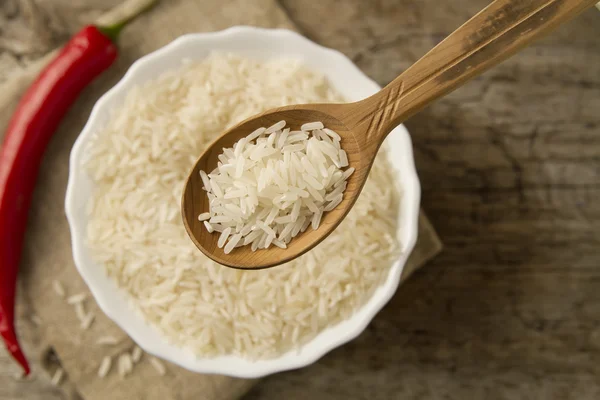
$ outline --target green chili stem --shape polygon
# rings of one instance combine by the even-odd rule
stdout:
[[[125,26],[139,15],[153,7],[159,0],[146,0],[141,4],[140,4],[136,10],[127,14],[123,19],[113,24],[106,26],[98,26],[97,29],[113,41],[116,41],[120,33]]]

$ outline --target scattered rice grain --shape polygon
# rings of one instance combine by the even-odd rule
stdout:
[[[52,282],[53,288],[54,290],[57,295],[63,298],[66,296],[66,292],[61,282],[57,280],[55,280]]]
[[[150,362],[155,369],[159,374],[159,375],[164,376],[166,373],[166,368],[162,362],[157,359],[153,357],[151,357],[150,360]]]
[[[87,294],[85,293],[81,293],[71,296],[67,299],[67,303],[71,305],[75,305],[75,304],[84,302],[87,298]]]
[[[112,364],[112,360],[110,356],[105,356],[102,360],[98,370],[97,374],[99,378],[103,378],[106,377],[110,370]]]
[[[54,373],[51,379],[51,384],[54,386],[59,386],[61,383],[64,376],[64,371],[63,369],[59,367]]]
[[[249,273],[222,267],[201,254],[190,240],[178,215],[180,194],[189,171],[198,156],[217,135],[246,118],[272,108],[297,103],[339,103],[345,100],[332,90],[325,77],[304,67],[299,61],[279,59],[263,62],[230,55],[215,54],[200,62],[192,61],[134,89],[86,149],[85,167],[94,183],[93,197],[90,201],[87,240],[94,259],[128,296],[131,305],[170,342],[182,348],[191,348],[200,358],[236,354],[249,359],[269,358],[301,346],[327,327],[349,317],[362,306],[386,277],[401,248],[396,235],[397,212],[400,193],[396,176],[384,150],[379,152],[364,188],[354,207],[338,228],[318,247],[299,258],[277,268]],[[302,162],[293,151],[270,165],[283,183],[308,193],[308,197],[293,193],[298,198],[310,198],[320,210],[328,204],[324,197],[342,184],[335,185],[344,175],[348,177],[352,168],[325,178],[317,164],[312,165],[310,159],[329,159],[326,149],[315,152],[311,145],[311,157]],[[218,223],[209,223],[216,233],[231,227],[231,236],[244,231],[243,242],[253,234],[252,246],[268,238],[263,229],[252,230],[252,225],[231,219]],[[245,186],[254,180],[248,160],[253,139],[266,146],[265,128],[260,128],[243,147],[232,149],[233,156],[246,158],[240,182]],[[245,199],[245,212],[252,214],[260,207],[267,211],[256,220],[265,221],[273,205],[255,188],[237,199]],[[313,139],[311,133],[291,129],[281,148],[277,148],[283,132],[272,139],[275,151]],[[309,228],[313,211],[305,207],[290,232],[297,235]],[[262,191],[280,190],[272,177],[262,176]],[[325,187],[319,190],[303,181],[302,174],[309,174]],[[209,197],[215,206],[222,206],[224,190]],[[344,146],[323,126],[325,133],[339,152]],[[204,188],[213,189],[210,181],[216,178],[200,175]],[[286,197],[279,205],[293,207],[295,200]],[[235,181],[236,168],[226,168],[228,178]],[[278,154],[267,149],[262,155],[267,161]],[[326,318],[318,318],[320,303],[326,308]],[[370,248],[375,244],[379,250],[363,255],[362,249]],[[274,238],[271,245],[283,247],[286,243]],[[231,185],[215,179],[219,190]],[[263,311],[274,315],[276,322],[265,318]],[[179,81],[176,91],[171,89],[174,76]],[[199,342],[199,332],[210,331]],[[288,173],[290,164],[300,173]],[[301,323],[295,318],[301,313],[305,316]],[[280,212],[273,220],[290,214]],[[329,143],[319,132],[317,137]],[[352,282],[351,291],[344,290]],[[301,144],[303,153],[309,151]]]

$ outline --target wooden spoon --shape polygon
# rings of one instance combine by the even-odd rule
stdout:
[[[349,212],[360,194],[380,145],[391,130],[433,101],[455,89],[470,79],[499,63],[543,34],[595,4],[599,0],[496,0],[468,21],[378,93],[361,101],[347,104],[313,104],[288,106],[270,110],[240,123],[215,140],[200,157],[188,177],[182,198],[182,211],[184,224],[191,239],[204,254],[218,263],[234,268],[257,269],[275,266],[289,261],[303,254],[321,242],[333,231]],[[320,227],[316,230],[309,229],[291,240],[286,250],[273,246],[252,253],[249,245],[236,248],[229,255],[217,247],[218,233],[209,233],[198,219],[199,214],[209,210],[207,193],[203,190],[199,170],[211,171],[217,166],[217,158],[224,148],[229,147],[259,127],[267,127],[281,120],[287,121],[287,126],[297,130],[305,122],[321,121],[340,135],[342,147],[348,154],[349,164],[357,170],[349,179],[342,203],[335,209],[324,214]]]

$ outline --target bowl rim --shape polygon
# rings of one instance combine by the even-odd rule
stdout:
[[[182,349],[168,343],[162,334],[163,349],[131,326],[131,319],[143,319],[135,309],[128,304],[125,313],[122,307],[114,308],[109,300],[110,294],[102,291],[92,278],[86,258],[85,229],[81,229],[81,223],[76,214],[78,206],[76,192],[83,173],[81,165],[85,144],[95,133],[100,114],[107,109],[111,109],[111,103],[125,94],[127,84],[139,73],[140,69],[170,55],[179,48],[220,39],[247,40],[248,35],[255,35],[267,40],[282,40],[293,41],[335,60],[336,68],[344,69],[360,77],[373,93],[382,88],[377,83],[363,73],[350,59],[340,52],[320,45],[291,30],[278,28],[274,29],[245,26],[235,26],[220,31],[182,35],[166,45],[140,58],[131,65],[121,79],[97,100],[86,123],[72,148],[69,161],[69,174],[65,202],[65,211],[70,230],[73,258],[76,268],[88,287],[101,310],[146,352],[197,373],[221,374],[242,378],[259,378],[267,375],[310,365],[332,350],[352,340],[362,333],[378,312],[387,304],[398,288],[403,268],[417,241],[421,190],[415,166],[411,139],[405,127],[401,124],[389,134],[402,143],[403,153],[400,161],[405,169],[402,179],[402,198],[400,209],[405,208],[407,236],[402,243],[402,253],[390,268],[389,275],[367,302],[348,319],[327,328],[300,348],[304,349],[312,343],[316,343],[324,333],[347,323],[352,327],[332,340],[323,343],[310,351],[297,352],[290,360],[282,362],[281,357],[252,362],[237,356],[220,356],[230,362],[224,363],[213,363],[214,358],[179,357],[165,348]],[[124,290],[113,283],[116,291],[124,294]],[[156,328],[142,321],[147,328],[159,332]],[[359,312],[366,313],[359,320]]]

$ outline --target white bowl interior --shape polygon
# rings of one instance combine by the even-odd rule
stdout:
[[[308,66],[325,74],[333,86],[349,100],[356,101],[376,92],[381,88],[365,75],[347,58],[339,52],[322,47],[291,31],[262,29],[249,27],[235,27],[220,32],[185,35],[134,63],[119,83],[98,100],[87,123],[72,150],[70,161],[70,172],[66,198],[66,212],[71,231],[73,253],[75,264],[102,310],[123,329],[145,351],[195,372],[214,373],[247,378],[254,378],[311,364],[332,349],[358,336],[396,291],[405,262],[413,248],[417,237],[420,196],[420,186],[415,169],[410,138],[404,126],[397,127],[387,138],[393,166],[397,169],[403,192],[399,211],[398,234],[403,250],[401,257],[394,263],[384,284],[376,290],[371,299],[351,318],[325,330],[298,351],[291,351],[277,358],[252,362],[236,356],[225,356],[209,359],[199,358],[187,350],[171,345],[132,308],[127,305],[127,296],[105,273],[104,267],[94,262],[85,243],[85,236],[87,220],[86,205],[93,189],[93,183],[81,167],[85,144],[91,136],[107,123],[111,111],[122,103],[125,95],[131,88],[154,78],[163,72],[180,66],[182,59],[202,60],[212,51],[231,52],[260,60],[277,57],[300,59]]]

